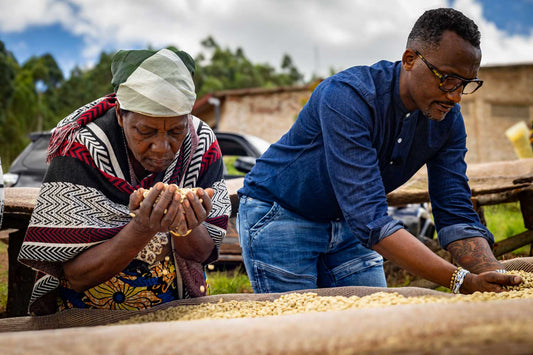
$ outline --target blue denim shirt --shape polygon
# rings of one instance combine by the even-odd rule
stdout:
[[[400,62],[381,61],[371,66],[352,67],[325,80],[316,88],[307,104],[303,108],[291,129],[265,152],[245,179],[239,195],[245,195],[269,202],[277,201],[281,206],[314,221],[346,220],[353,232],[369,248],[404,226],[387,214],[386,194],[401,186],[427,163],[429,190],[433,213],[440,243],[444,247],[455,240],[478,236],[486,238],[492,245],[494,237],[482,224],[472,207],[464,157],[466,153],[466,133],[459,105],[454,106],[441,122],[430,120],[419,111],[408,112],[399,96]]]

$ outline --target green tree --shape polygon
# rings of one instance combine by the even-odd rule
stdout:
[[[58,104],[55,116],[55,123],[70,113],[75,109],[82,106],[95,99],[113,92],[113,88],[111,84],[112,77],[110,68],[114,53],[110,53],[102,52],[98,62],[93,68],[84,70],[76,67],[72,70],[69,79],[64,82],[57,90],[58,98]]]
[[[0,124],[5,120],[6,111],[14,92],[14,84],[15,72],[13,63],[16,63],[11,53],[6,50],[4,43],[0,40]]]
[[[283,58],[282,59],[281,67],[284,71],[287,76],[288,76],[289,82],[301,82],[303,78],[303,76],[298,70],[294,64],[291,57],[287,54],[284,54]]]
[[[13,83],[13,93],[8,105],[4,112],[5,120],[0,125],[0,153],[2,157],[2,162],[5,171],[10,163],[28,142],[27,134],[35,129],[35,118],[38,113],[38,103],[37,94],[31,73],[23,70],[17,67],[15,71],[16,74]]]
[[[287,53],[283,56],[281,65],[282,71],[278,74],[275,69],[268,64],[253,64],[246,56],[243,49],[239,47],[234,51],[228,48],[221,48],[213,38],[210,36],[200,42],[204,51],[197,55],[195,59],[197,66],[197,71],[195,75],[195,83],[198,97],[201,97],[207,93],[220,90],[259,87],[272,87],[284,85],[293,85],[300,84],[304,76],[300,74],[293,62],[291,57]]]
[[[2,157],[3,171],[6,171],[8,164],[12,159],[13,153],[19,147],[13,147],[10,139],[14,129],[9,129],[8,118],[8,111],[15,92],[15,81],[16,69],[18,65],[14,57],[5,47],[4,43],[0,40],[0,159]]]
[[[31,78],[37,94],[37,113],[34,119],[36,125],[32,125],[33,129],[40,131],[53,125],[55,119],[54,114],[57,108],[57,89],[63,81],[63,74],[53,56],[49,54],[45,54],[41,56],[34,56],[27,60],[22,67],[21,71],[28,74]]]

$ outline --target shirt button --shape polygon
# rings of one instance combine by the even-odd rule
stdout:
[[[405,118],[408,118],[410,115],[410,113],[407,113],[405,116]]]
[[[402,138],[398,138],[397,142],[400,143],[402,142]]]
[[[394,161],[390,161],[389,164],[392,165],[394,164]]]

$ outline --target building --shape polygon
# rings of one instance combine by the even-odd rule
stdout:
[[[206,122],[212,127],[224,132],[233,132],[258,136],[271,143],[277,141],[292,126],[299,112],[309,98],[312,91],[310,86],[296,86],[292,87],[257,88],[221,91],[205,95],[195,103],[192,113]]]
[[[483,86],[472,95],[464,95],[461,104],[468,136],[467,144],[468,150],[466,162],[475,163],[518,159],[513,147],[505,133],[506,129],[523,120],[531,127],[533,116],[533,64],[516,64],[514,65],[486,66],[481,68],[479,72],[478,77],[484,80]]]
[[[505,131],[516,123],[524,121],[530,126],[533,119],[533,64],[525,64],[486,66],[481,68],[478,76],[485,81],[483,86],[472,95],[464,95],[461,104],[468,136],[467,145],[468,151],[466,161],[472,163],[507,160],[513,160],[517,158],[511,143],[505,135]],[[278,140],[292,125],[301,109],[309,97],[315,85],[304,86],[269,88],[259,88],[221,91],[206,95],[198,100],[193,109],[194,114],[221,131],[228,131],[256,135],[272,143]]]

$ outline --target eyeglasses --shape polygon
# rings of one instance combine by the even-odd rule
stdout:
[[[483,80],[477,78],[471,79],[465,79],[461,77],[454,75],[443,74],[424,58],[419,52],[415,50],[415,52],[440,81],[439,89],[444,92],[452,92],[456,90],[463,85],[462,94],[471,94],[481,87],[483,84]]]

